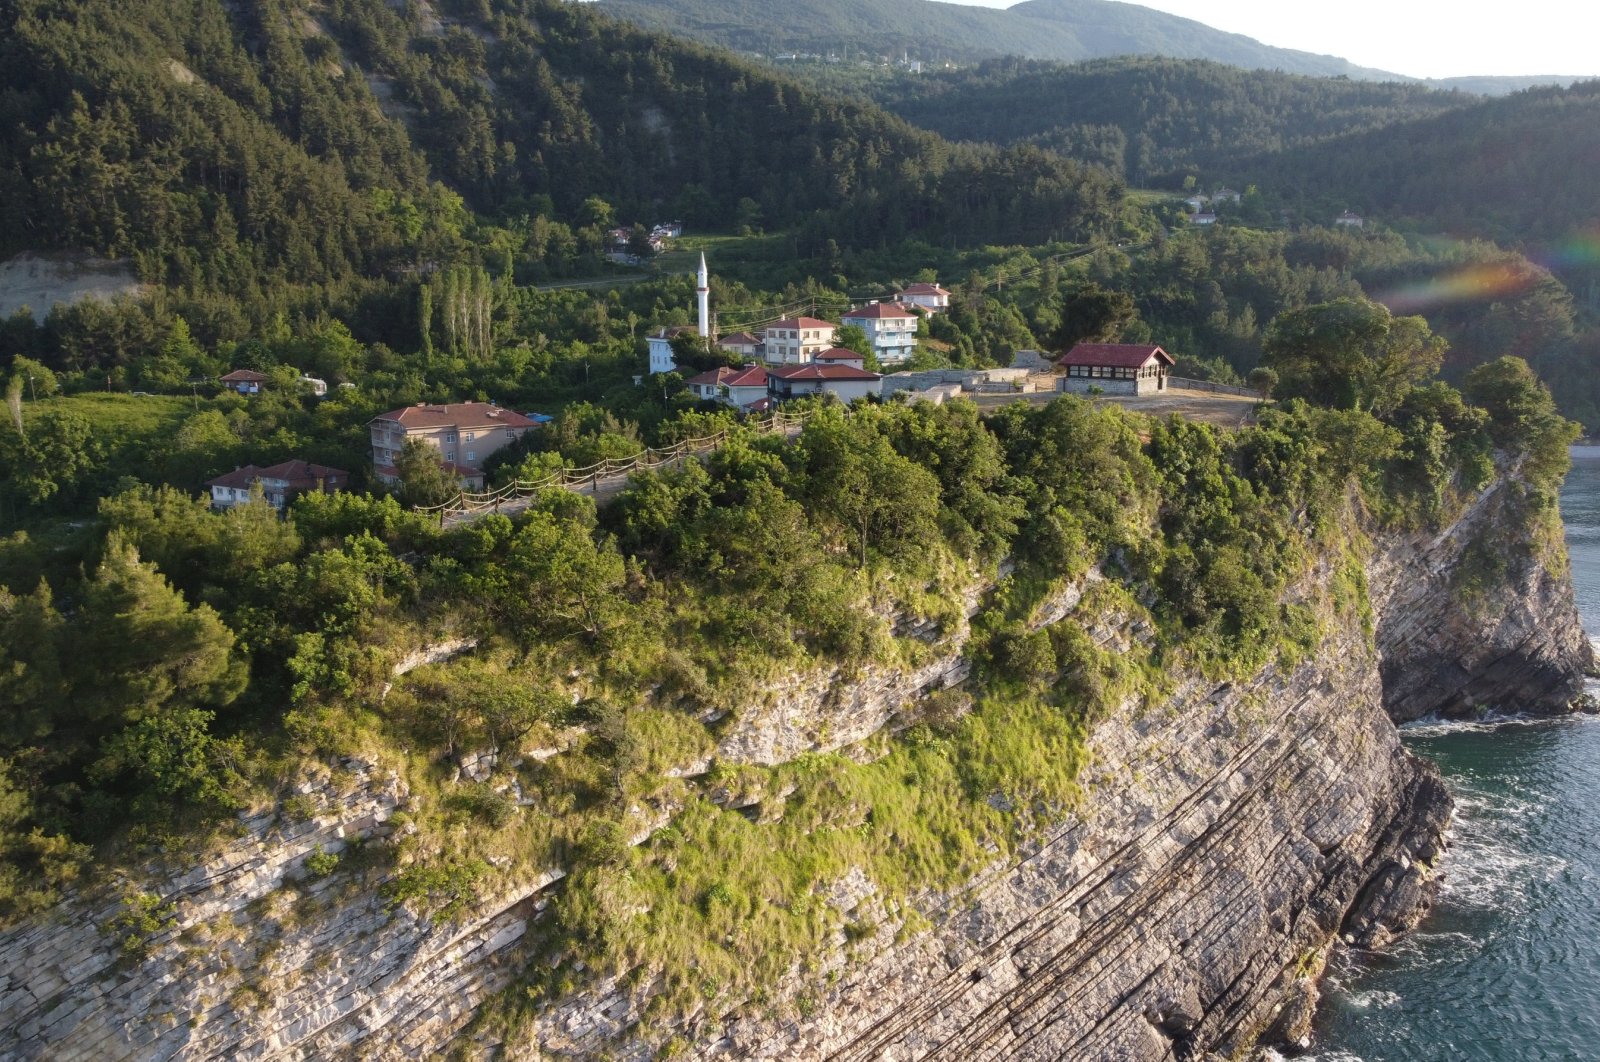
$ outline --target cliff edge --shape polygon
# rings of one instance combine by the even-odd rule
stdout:
[[[1308,1033],[1320,970],[1336,941],[1378,947],[1416,924],[1432,901],[1451,801],[1435,770],[1403,749],[1392,721],[1486,704],[1514,710],[1555,710],[1571,701],[1590,659],[1564,575],[1527,548],[1492,590],[1463,585],[1461,567],[1495,541],[1528,541],[1498,487],[1485,493],[1445,534],[1377,540],[1365,562],[1372,611],[1354,601],[1339,614],[1314,658],[1270,664],[1245,681],[1220,682],[1183,672],[1156,704],[1131,699],[1092,724],[1078,805],[1022,850],[954,890],[890,903],[864,875],[845,876],[822,899],[848,919],[824,963],[795,968],[760,1002],[673,1020],[663,1036],[649,981],[592,972],[570,984],[516,1034],[473,1020],[485,1001],[517,987],[543,959],[535,940],[563,878],[561,869],[500,886],[460,912],[430,920],[305,870],[316,854],[383,842],[409,797],[396,776],[352,762],[300,789],[317,814],[298,823],[273,814],[240,822],[240,836],[209,862],[169,878],[150,871],[156,928],[131,949],[117,931],[119,905],[103,896],[66,901],[49,921],[0,933],[0,1057],[76,1060],[417,1057],[455,1047],[487,1056],[644,1058],[663,1053],[706,1059],[1184,1059],[1239,1055],[1261,1042],[1298,1042]],[[863,752],[874,730],[903,726],[902,702],[964,677],[965,622],[951,629],[919,673],[820,676],[827,690],[783,692],[818,718],[764,736],[737,730],[729,738],[755,763],[830,747]],[[1074,617],[1103,650],[1148,646],[1152,630],[1133,615],[1085,614],[1081,584],[1035,610],[1036,626]],[[1324,584],[1342,574],[1330,557],[1309,577]]]
[[[1594,669],[1593,651],[1578,614],[1559,532],[1527,518],[1519,480],[1504,475],[1474,500],[1458,520],[1440,533],[1391,536],[1380,542],[1368,567],[1370,595],[1376,618],[1385,707],[1397,724],[1426,717],[1473,718],[1486,713],[1548,715],[1569,711],[1582,694],[1584,676]]]

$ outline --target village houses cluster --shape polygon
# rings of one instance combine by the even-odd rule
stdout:
[[[711,327],[709,273],[702,255],[697,282],[698,325],[663,328],[648,337],[650,374],[677,371],[672,341],[685,333],[703,336],[745,364],[719,367],[687,378],[686,386],[697,399],[727,405],[749,414],[762,414],[783,401],[810,396],[831,396],[843,403],[904,393],[913,400],[939,403],[961,394],[1012,394],[1042,390],[1092,394],[1141,395],[1165,390],[1174,358],[1155,345],[1082,343],[1053,361],[1036,351],[1018,351],[1010,367],[879,373],[867,370],[865,355],[837,344],[842,325],[854,325],[863,331],[879,365],[888,369],[908,361],[914,353],[919,315],[948,311],[950,293],[935,283],[911,284],[888,299],[871,301],[841,314],[841,325],[807,315],[773,321],[762,329],[715,336]],[[387,485],[399,484],[398,460],[406,444],[414,439],[432,448],[465,490],[484,489],[483,463],[490,455],[551,418],[537,414],[522,414],[486,401],[435,404],[421,403],[384,413],[368,423],[374,480]],[[207,482],[215,508],[226,508],[246,502],[258,491],[279,510],[298,492],[345,490],[351,477],[347,471],[296,460],[265,468],[248,465]],[[257,394],[269,377],[251,370],[236,370],[221,379],[224,385],[245,395]]]

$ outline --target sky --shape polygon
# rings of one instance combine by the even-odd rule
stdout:
[[[1193,19],[1222,30],[1241,33],[1270,45],[1339,56],[1359,65],[1417,77],[1542,74],[1600,76],[1600,6],[1592,0],[1527,0],[1497,5],[1419,0],[1143,0],[1140,5]],[[1008,8],[1018,0],[952,0],[986,7]]]

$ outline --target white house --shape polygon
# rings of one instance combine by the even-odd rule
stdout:
[[[812,395],[829,394],[846,404],[860,398],[879,393],[881,377],[877,374],[845,365],[821,363],[779,367],[769,372],[769,395],[776,400],[784,400]]]
[[[916,340],[917,318],[911,310],[896,302],[882,302],[851,310],[841,316],[842,323],[862,328],[882,364],[895,364],[909,359],[915,347]]]
[[[349,485],[349,475],[346,471],[301,460],[291,460],[264,468],[248,465],[208,481],[213,509],[223,510],[247,502],[250,498],[253,485],[259,483],[266,501],[280,512],[297,494],[318,490],[331,494]]]
[[[813,364],[832,364],[843,365],[860,370],[865,370],[865,360],[863,356],[855,351],[841,347],[834,347],[816,354]]]
[[[1240,193],[1232,188],[1225,187],[1216,191],[1212,197],[1213,202],[1218,203],[1226,202],[1236,204],[1241,202],[1242,197]]]
[[[1191,224],[1199,226],[1206,226],[1215,224],[1217,220],[1217,216],[1212,211],[1201,211],[1190,216],[1189,220]]]
[[[761,336],[750,332],[742,331],[718,338],[716,345],[720,348],[739,355],[741,358],[753,360],[762,356],[764,349],[764,343]]]
[[[930,313],[947,311],[949,307],[950,293],[935,283],[915,283],[907,287],[897,295],[897,301],[904,305],[918,307]]]
[[[1339,226],[1355,228],[1360,228],[1364,226],[1364,218],[1349,211],[1345,211],[1336,218],[1334,223]]]
[[[220,377],[219,381],[222,385],[243,395],[252,395],[260,393],[263,385],[269,381],[269,376],[263,373],[248,369],[236,369]]]
[[[317,397],[325,397],[328,392],[328,386],[325,380],[305,374],[300,374],[297,379],[299,383]]]
[[[768,395],[768,373],[764,368],[757,366],[735,368],[723,366],[695,376],[686,381],[691,392],[699,399],[718,402],[740,408],[765,399]]]
[[[830,322],[809,317],[778,320],[769,326],[764,333],[764,359],[768,364],[781,365],[805,364],[813,360],[816,354],[836,345],[837,326]]]
[[[647,337],[649,356],[649,374],[673,372],[677,369],[670,342],[678,336],[684,334],[695,334],[696,330],[690,326],[673,326],[660,329]]]

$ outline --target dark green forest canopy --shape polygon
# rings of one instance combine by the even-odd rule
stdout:
[[[543,0],[508,0],[434,16],[372,0],[340,0],[314,12],[280,0],[226,6],[217,0],[79,0],[63,5],[21,0],[0,19],[0,251],[62,247],[137,258],[145,278],[208,291],[347,284],[486,254],[484,221],[511,225],[509,257],[572,254],[528,227],[536,216],[574,229],[603,222],[583,209],[597,195],[624,218],[675,216],[700,226],[727,224],[747,199],[764,225],[803,228],[802,241],[874,244],[915,234],[964,241],[1033,235],[1077,239],[1111,229],[1119,209],[1116,183],[1045,152],[957,149],[868,105],[831,99],[702,47],[644,33],[580,5]]]
[[[1400,124],[1365,131],[1346,139],[1242,160],[1221,175],[1277,188],[1287,203],[1326,204],[1382,218],[1389,224],[1419,231],[1471,235],[1512,244],[1542,245],[1560,253],[1565,242],[1590,240],[1600,221],[1600,198],[1595,197],[1592,176],[1600,162],[1600,81],[1587,81],[1568,88],[1539,88]]]
[[[1097,60],[1070,66],[1011,58],[989,61],[970,68],[874,83],[873,94],[887,109],[951,139],[999,144],[1030,143],[1105,167],[1139,185],[1158,183],[1199,173],[1209,191],[1241,156],[1273,153],[1467,106],[1477,98],[1399,82],[1368,82],[1242,69],[1207,61],[1140,57]]]

